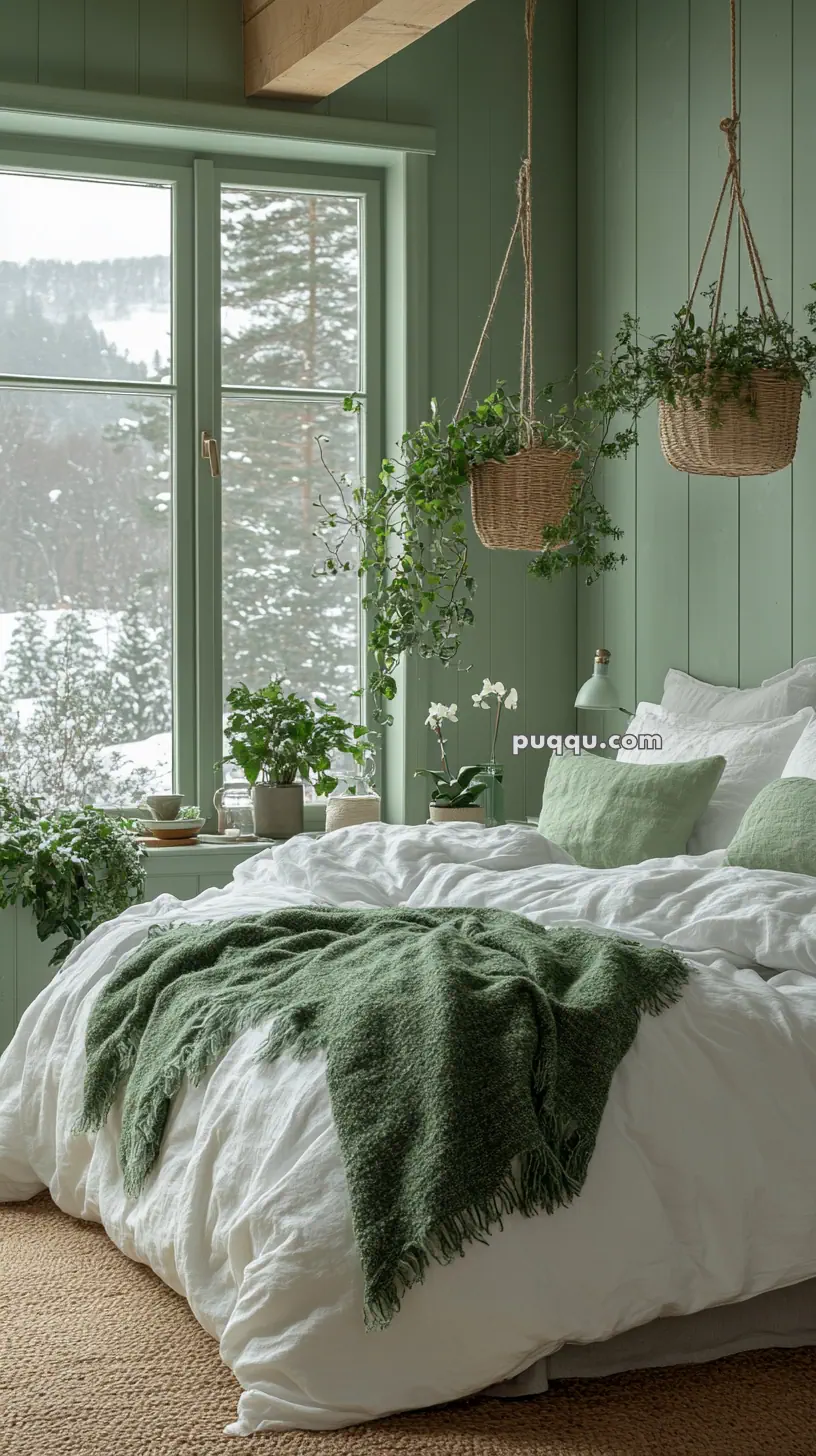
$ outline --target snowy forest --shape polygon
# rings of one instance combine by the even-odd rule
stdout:
[[[97,263],[34,260],[26,265],[0,261],[0,373],[133,383],[133,393],[0,386],[0,772],[53,806],[137,801],[145,792],[170,788],[172,709],[173,395],[138,393],[143,381],[170,384],[170,259],[136,256]],[[258,687],[280,671],[305,695],[324,694],[350,717],[357,716],[359,638],[357,582],[316,579],[315,499],[331,489],[316,436],[328,436],[325,451],[335,471],[359,471],[358,421],[333,400],[311,402],[229,395],[230,386],[352,390],[358,386],[359,232],[357,199],[227,189],[222,204],[223,405],[222,452],[224,693],[239,679]]]

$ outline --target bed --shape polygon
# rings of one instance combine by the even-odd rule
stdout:
[[[166,894],[96,930],[28,1010],[0,1063],[0,1201],[27,1200],[45,1187],[66,1213],[102,1223],[115,1244],[185,1297],[243,1387],[232,1434],[279,1429],[330,1429],[487,1390],[510,1397],[545,1389],[548,1379],[714,1355],[765,1343],[810,1343],[816,1322],[816,882],[804,875],[728,868],[720,851],[613,869],[585,869],[530,827],[366,825],[316,839],[300,837],[239,865],[232,885],[183,903]],[[348,1197],[321,1059],[258,1061],[262,1029],[243,1032],[197,1088],[186,1085],[174,1103],[159,1165],[138,1198],[125,1196],[117,1160],[118,1112],[95,1135],[76,1135],[84,1068],[84,1029],[96,995],[123,956],[159,924],[234,918],[291,905],[494,907],[513,910],[549,927],[568,923],[673,947],[693,969],[679,1003],[642,1024],[614,1078],[585,1187],[573,1203],[546,1217],[508,1216],[503,1229],[446,1265],[433,1265],[386,1330],[366,1330]]]

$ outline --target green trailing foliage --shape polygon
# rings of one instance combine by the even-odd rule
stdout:
[[[73,948],[97,926],[121,913],[142,897],[145,882],[144,853],[136,838],[138,826],[132,821],[114,818],[93,806],[41,816],[38,802],[23,795],[0,779],[0,909],[19,904],[32,910],[41,942],[61,933],[64,938],[56,948],[49,964],[59,966]]]
[[[398,459],[385,459],[376,480],[354,483],[326,467],[334,485],[329,499],[318,498],[321,520],[315,533],[327,546],[327,554],[316,575],[333,577],[356,570],[364,585],[363,608],[369,615],[370,689],[379,721],[391,723],[382,706],[397,696],[396,669],[403,655],[413,651],[448,664],[460,650],[462,632],[475,621],[471,603],[476,585],[470,559],[464,500],[473,469],[487,461],[504,461],[532,445],[576,454],[576,481],[567,517],[543,535],[541,552],[528,568],[536,575],[550,577],[578,563],[591,581],[624,559],[603,544],[621,536],[594,493],[593,481],[599,460],[626,453],[636,441],[635,425],[613,431],[615,418],[632,404],[630,361],[621,354],[629,347],[628,338],[619,338],[608,362],[599,355],[590,372],[590,387],[562,407],[555,406],[556,386],[548,386],[538,397],[535,420],[527,419],[518,396],[509,394],[502,383],[458,420],[443,422],[436,401],[432,401],[430,418],[402,437]],[[351,395],[343,402],[346,411],[359,411],[360,403]]]
[[[676,313],[670,332],[649,337],[645,344],[639,344],[639,319],[625,314],[618,339],[625,339],[626,352],[625,375],[639,412],[656,400],[672,405],[686,399],[696,408],[705,407],[715,425],[718,420],[719,406],[728,398],[740,399],[749,415],[756,409],[750,386],[754,371],[765,370],[783,378],[800,381],[809,395],[816,370],[816,343],[808,334],[797,331],[789,319],[768,312],[756,314],[743,307],[731,320],[726,314],[714,321],[702,322],[685,306]],[[809,329],[816,330],[816,301],[811,301],[805,308]],[[705,296],[713,303],[713,288]]]
[[[226,695],[229,711],[224,732],[231,752],[215,766],[230,762],[238,764],[249,783],[292,784],[298,778],[311,778],[318,796],[326,796],[337,788],[339,780],[332,771],[333,760],[339,755],[348,755],[362,767],[371,749],[368,728],[350,723],[337,714],[333,705],[316,696],[313,707],[297,694],[284,692],[283,677],[277,677],[265,687],[254,691],[241,682]]]

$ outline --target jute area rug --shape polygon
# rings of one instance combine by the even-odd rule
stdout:
[[[222,1434],[235,1409],[239,1388],[219,1358],[215,1342],[198,1326],[184,1301],[160,1283],[150,1271],[123,1258],[99,1227],[69,1219],[45,1196],[24,1205],[0,1205],[0,1451],[5,1456],[237,1456],[244,1450],[269,1456],[816,1456],[816,1351],[758,1352],[706,1365],[620,1376],[600,1381],[561,1381],[545,1396],[510,1402],[476,1398],[443,1408],[397,1417],[341,1432],[265,1434],[240,1441]]]

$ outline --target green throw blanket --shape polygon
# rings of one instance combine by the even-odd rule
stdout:
[[[87,1029],[87,1067],[80,1130],[102,1126],[124,1081],[120,1154],[126,1190],[135,1196],[158,1157],[171,1103],[185,1076],[198,1083],[238,1033],[275,1017],[260,1056],[272,1060],[286,1052],[298,1058],[326,1051],[328,1089],[347,1177],[355,1235],[365,1278],[365,1318],[370,1326],[385,1326],[432,1259],[445,1263],[498,1225],[514,1209],[528,1216],[570,1202],[583,1186],[614,1071],[634,1039],[642,1012],[658,1013],[679,998],[689,970],[673,952],[571,928],[547,930],[512,912],[480,909],[356,909],[294,907],[231,921],[161,929],[125,959],[95,1001]]]

